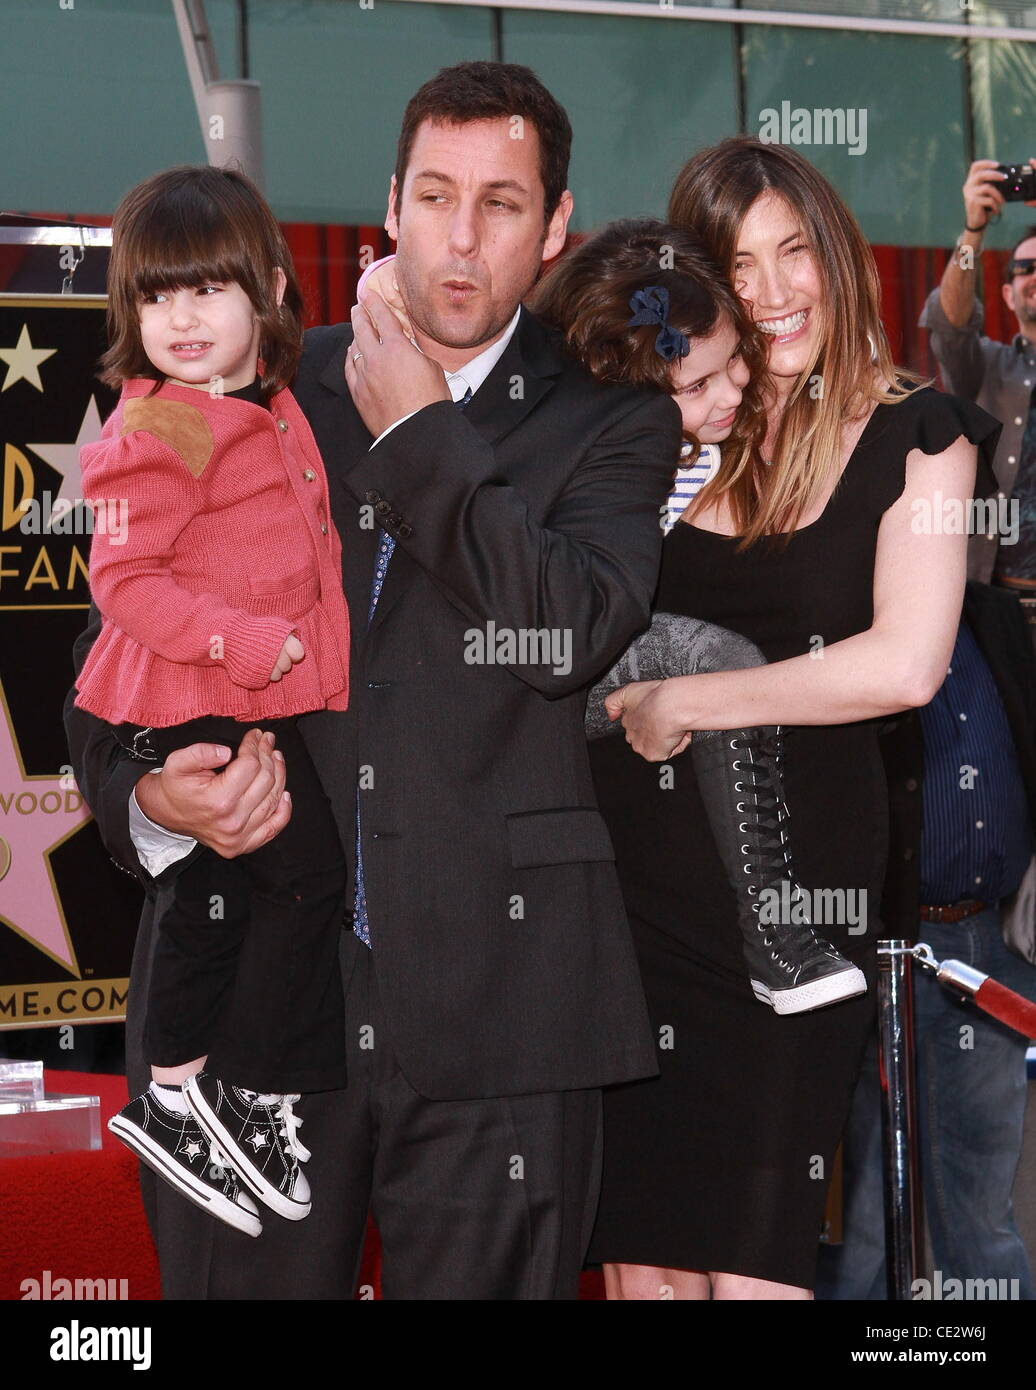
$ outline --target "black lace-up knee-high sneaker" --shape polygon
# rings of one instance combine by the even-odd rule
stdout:
[[[808,894],[796,881],[790,849],[781,770],[782,740],[780,728],[755,728],[727,732],[704,740],[692,738],[690,749],[699,787],[720,855],[735,893],[743,951],[755,995],[779,1014],[791,1014],[814,1009],[866,992],[864,973],[812,929]]]

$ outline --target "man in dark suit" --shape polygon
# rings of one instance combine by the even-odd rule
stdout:
[[[164,1185],[146,1191],[168,1298],[351,1298],[369,1209],[381,1229],[387,1298],[573,1298],[596,1201],[600,1145],[600,1086],[654,1073],[654,1052],[606,829],[595,804],[582,729],[586,687],[648,621],[660,550],[659,509],[671,484],[680,441],[680,413],[669,398],[595,383],[521,304],[543,262],[561,251],[573,200],[565,187],[570,130],[565,113],[525,67],[466,62],[427,82],[406,108],[386,227],[398,240],[396,273],[416,336],[410,343],[377,295],[345,325],[311,330],[294,390],[325,458],[352,622],[350,711],[309,715],[302,725],[356,875],[356,915],[341,934],[350,1071],[347,1089],[302,1098],[313,1214],[298,1224],[270,1219],[256,1242],[199,1212]],[[143,779],[106,726],[70,705],[65,716],[77,778],[112,854],[149,889],[131,979],[128,1050],[132,1086],[146,1085],[140,1017],[163,894],[199,841],[229,858],[261,845],[286,823],[283,764],[255,730],[218,774],[209,748],[182,750]],[[80,661],[96,629],[79,641]]]

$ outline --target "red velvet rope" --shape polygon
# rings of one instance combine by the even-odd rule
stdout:
[[[1030,1039],[1036,1038],[1036,1005],[993,979],[986,979],[974,997],[974,1002],[989,1015]]]

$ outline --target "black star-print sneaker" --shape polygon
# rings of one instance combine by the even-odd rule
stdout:
[[[301,1122],[291,1107],[300,1096],[261,1094],[229,1085],[212,1075],[201,1071],[183,1082],[183,1095],[202,1129],[229,1158],[240,1179],[259,1200],[287,1220],[300,1220],[309,1214],[311,1207],[309,1184],[299,1165],[312,1156],[299,1140],[296,1131]]]
[[[248,1192],[243,1190],[235,1172],[219,1149],[200,1128],[192,1113],[181,1114],[168,1109],[150,1091],[134,1099],[108,1122],[108,1129],[131,1149],[140,1160],[195,1204],[236,1229],[254,1237],[262,1232],[259,1211]]]

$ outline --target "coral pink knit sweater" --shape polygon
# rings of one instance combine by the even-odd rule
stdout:
[[[78,679],[76,704],[109,721],[165,727],[206,715],[222,715],[249,722],[323,709],[344,710],[348,702],[349,618],[342,587],[341,544],[330,517],[326,473],[309,425],[289,390],[278,392],[267,409],[239,398],[223,397],[166,382],[147,400],[153,380],[129,379],[99,441],[81,449],[83,493],[88,499],[121,499],[127,507],[126,544],[97,530],[90,554],[90,588],[105,621]],[[278,683],[268,679],[287,635],[294,633],[307,653]]]

